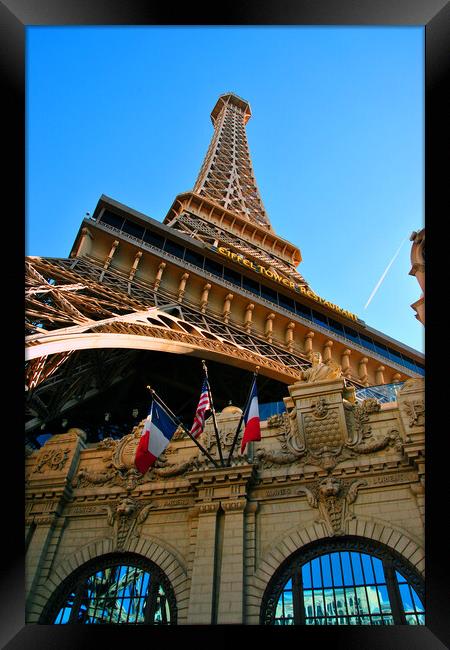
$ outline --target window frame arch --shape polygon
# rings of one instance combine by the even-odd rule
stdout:
[[[305,625],[302,597],[301,569],[304,565],[321,556],[340,551],[356,552],[371,555],[381,560],[386,579],[386,585],[391,606],[394,625],[407,625],[406,616],[403,610],[400,592],[395,574],[397,570],[414,589],[424,605],[425,612],[425,588],[423,578],[411,563],[398,552],[384,544],[377,541],[355,536],[343,536],[314,541],[300,548],[283,561],[268,582],[261,601],[260,620],[260,625],[273,625],[278,601],[288,580],[292,578],[292,585],[294,616],[293,625]]]
[[[153,578],[149,584],[147,593],[151,601],[146,604],[143,622],[107,623],[111,625],[161,625],[152,620],[155,614],[156,602],[159,586],[163,588],[168,604],[170,615],[170,622],[162,623],[162,625],[177,625],[177,606],[174,588],[164,571],[153,561],[141,555],[130,552],[112,552],[91,559],[80,566],[71,573],[57,586],[44,607],[38,622],[39,624],[56,625],[55,620],[71,594],[75,592],[74,602],[68,624],[82,624],[76,618],[82,603],[81,598],[86,581],[98,571],[123,565],[142,569],[150,574]]]

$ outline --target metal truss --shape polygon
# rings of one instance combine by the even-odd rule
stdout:
[[[227,209],[239,214],[263,227],[271,230],[270,222],[264,207],[255,181],[245,129],[245,125],[250,116],[250,110],[247,103],[231,93],[220,96],[218,103],[218,115],[212,115],[215,130],[193,190],[197,194],[207,197]]]
[[[193,238],[208,244],[213,245],[218,239],[223,243],[230,245],[237,252],[261,262],[269,268],[276,270],[286,278],[294,281],[308,289],[308,284],[300,273],[293,267],[263,249],[263,244],[257,247],[246,241],[216,226],[211,226],[206,222],[198,217],[190,214],[182,213],[173,224],[173,227],[181,230]]]
[[[40,423],[51,420],[74,406],[105,390],[132,373],[138,352],[134,349],[88,349],[81,352],[70,348],[70,342],[83,335],[122,334],[156,341],[156,350],[170,344],[185,345],[197,349],[199,354],[220,355],[216,358],[239,360],[246,367],[260,366],[262,372],[289,383],[297,379],[300,371],[310,365],[309,360],[301,357],[246,331],[211,314],[203,313],[193,305],[177,302],[176,297],[161,289],[157,291],[138,282],[130,283],[128,278],[85,259],[28,258],[26,265],[26,348],[27,430],[35,429]],[[49,354],[52,342],[67,339],[69,348]]]

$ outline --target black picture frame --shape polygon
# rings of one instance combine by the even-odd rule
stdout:
[[[333,648],[439,650],[450,645],[450,608],[448,582],[448,536],[445,531],[447,514],[445,473],[448,456],[448,432],[439,425],[439,414],[446,409],[446,382],[439,377],[439,367],[448,363],[441,355],[447,345],[444,320],[439,320],[441,296],[434,287],[440,272],[436,265],[443,257],[444,234],[437,235],[440,220],[444,215],[444,192],[448,186],[448,157],[445,149],[447,117],[444,96],[449,60],[448,55],[450,8],[446,0],[307,0],[273,2],[265,0],[205,5],[185,3],[175,9],[168,3],[157,3],[144,0],[0,0],[0,57],[3,86],[2,100],[4,132],[9,138],[3,148],[3,160],[7,163],[2,185],[4,285],[4,352],[3,375],[7,381],[3,393],[4,415],[8,415],[8,425],[4,425],[2,442],[4,485],[2,505],[3,523],[2,541],[3,559],[0,581],[0,643],[11,650],[29,648],[88,648],[112,642],[121,644],[165,642],[204,643],[220,639],[224,645],[236,638],[262,640],[266,643],[292,642],[304,646],[331,643]],[[19,360],[23,351],[22,321],[23,309],[23,259],[18,249],[24,252],[26,200],[25,189],[25,28],[30,25],[180,25],[421,25],[425,27],[425,220],[428,238],[427,325],[425,336],[427,355],[426,401],[427,405],[426,520],[426,627],[364,628],[261,628],[257,626],[211,626],[157,629],[91,628],[28,625],[24,624],[24,520],[23,451],[22,370]],[[13,362],[6,362],[6,352],[12,353]],[[213,14],[219,6],[222,15]]]

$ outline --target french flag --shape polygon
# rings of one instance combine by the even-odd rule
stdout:
[[[157,402],[153,401],[149,413],[145,422],[143,430],[136,452],[135,461],[135,465],[141,474],[145,474],[149,468],[163,452],[169,443],[178,426],[170,417],[167,413]]]
[[[258,399],[256,383],[256,377],[255,377],[252,388],[248,405],[245,411],[244,416],[245,427],[241,445],[241,453],[243,453],[248,442],[261,440],[261,436]]]

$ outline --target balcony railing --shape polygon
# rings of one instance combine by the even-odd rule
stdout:
[[[399,389],[403,386],[404,382],[393,383],[384,385],[372,386],[359,389],[356,390],[356,397],[357,401],[362,401],[369,398],[375,398],[381,403],[387,403],[397,401],[397,394]]]

